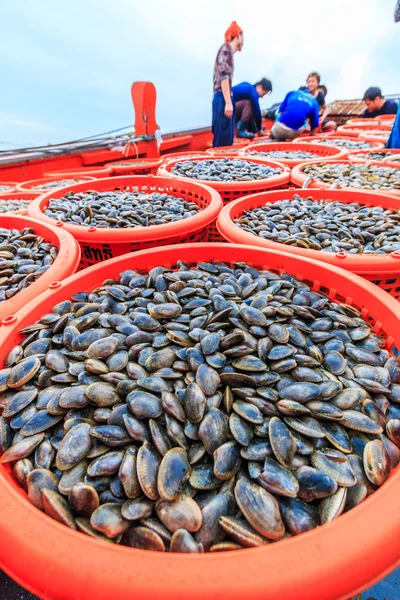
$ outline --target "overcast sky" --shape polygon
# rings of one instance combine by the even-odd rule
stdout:
[[[400,93],[400,24],[395,24],[393,18],[395,0],[197,0],[14,0],[2,3],[0,18],[0,149],[8,144],[19,145],[64,141],[106,131],[134,123],[129,85],[136,80],[154,81],[158,92],[157,120],[163,131],[210,124],[213,63],[227,27],[234,18],[245,32],[245,44],[242,52],[235,55],[235,82],[246,81],[254,82],[262,76],[270,77],[274,87],[273,94],[262,101],[263,107],[281,101],[287,92],[300,86],[310,70],[319,70],[329,90],[328,99],[360,97],[369,85],[380,85],[385,93]]]

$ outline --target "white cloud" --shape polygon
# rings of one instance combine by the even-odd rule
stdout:
[[[34,132],[39,132],[45,134],[61,134],[66,132],[67,130],[54,127],[47,125],[43,123],[27,121],[21,118],[20,119],[18,115],[14,115],[0,112],[0,125],[25,129],[30,130]]]
[[[216,50],[223,41],[224,31],[234,18],[245,31],[245,43],[242,53],[235,56],[235,81],[254,80],[263,75],[274,77],[274,87],[280,97],[290,89],[300,85],[310,70],[318,70],[329,75],[330,80],[326,82],[329,88],[330,98],[349,95],[361,96],[370,83],[374,52],[390,34],[399,33],[393,22],[393,0],[335,0],[334,4],[317,0],[283,0],[266,2],[262,0],[233,1],[221,0],[204,0],[195,3],[184,0],[170,0],[166,2],[150,0],[135,4],[135,13],[142,29],[151,31],[153,40],[149,45],[160,50],[167,44],[176,50],[176,61],[180,53],[193,60],[193,77],[196,77],[196,65],[207,65],[211,77]],[[397,65],[393,64],[392,93],[397,86]],[[123,0],[126,9],[129,5],[129,0]],[[175,65],[168,65],[172,71]]]

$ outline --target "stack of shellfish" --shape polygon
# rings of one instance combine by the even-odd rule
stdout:
[[[81,292],[55,305],[51,311],[20,331],[24,337],[9,353],[0,372],[0,440],[3,463],[11,463],[14,476],[37,508],[61,523],[97,538],[141,549],[177,552],[215,552],[260,546],[313,529],[352,509],[384,483],[400,459],[400,372],[398,360],[385,349],[385,339],[374,332],[355,307],[337,303],[290,275],[257,269],[246,264],[200,263],[193,265],[179,262],[176,268],[153,267],[146,275],[129,269],[90,292]]]

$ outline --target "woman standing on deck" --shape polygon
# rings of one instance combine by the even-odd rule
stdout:
[[[235,123],[232,90],[232,82],[234,67],[233,54],[243,48],[243,31],[234,20],[225,33],[225,42],[220,48],[217,54],[214,69],[213,87],[214,95],[212,105],[212,119],[213,147],[224,146],[228,146],[233,144]]]

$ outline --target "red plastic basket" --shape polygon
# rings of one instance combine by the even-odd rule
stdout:
[[[302,143],[313,143],[317,142],[319,144],[321,140],[326,140],[328,137],[330,141],[334,139],[352,141],[358,141],[344,135],[339,135],[333,134],[328,136],[326,135],[320,135],[312,136],[301,138]],[[380,148],[384,147],[384,144],[380,142],[371,142],[371,148],[375,147],[376,148]],[[352,151],[340,146],[336,146],[344,150],[347,150],[347,152]]]
[[[106,166],[111,168],[113,176],[137,175],[144,175],[157,174],[157,171],[163,162],[163,158],[141,158],[137,159],[130,159],[107,163]]]
[[[281,169],[282,174],[266,179],[252,181],[234,182],[219,182],[204,180],[195,180],[177,176],[171,173],[172,168],[180,161],[175,161],[162,166],[157,173],[161,176],[168,177],[185,184],[190,181],[198,181],[211,187],[218,191],[221,196],[224,203],[228,202],[242,196],[261,191],[265,191],[271,189],[278,189],[287,185],[290,179],[290,169],[281,163],[274,161],[270,161],[257,158],[241,157],[241,160],[262,164]],[[213,159],[217,160],[221,160],[221,158],[210,156],[207,160]],[[193,162],[205,160],[200,158],[198,159],[193,159]]]
[[[391,122],[393,123],[396,118],[396,117],[395,113],[394,115],[381,115],[375,118],[376,121]]]
[[[379,124],[375,122],[371,128],[371,123],[367,123],[353,127],[345,125],[338,127],[337,132],[339,134],[343,134],[349,137],[357,137],[362,134],[364,130],[372,129],[376,129],[378,131],[387,131],[390,133],[391,128],[391,124]]]
[[[64,169],[51,171],[44,173],[44,177],[64,177],[69,176],[73,177],[82,176],[88,176],[96,178],[102,178],[110,176],[112,171],[111,167],[101,166],[97,167],[72,167]]]
[[[376,120],[380,117],[375,117],[377,118],[358,118],[348,119],[344,125],[349,128],[354,127],[364,127],[371,124],[375,125],[381,121]]]
[[[181,151],[183,152],[178,152],[166,154],[161,157],[163,164],[179,159],[182,160],[190,160],[191,158],[204,157],[207,155],[207,151]]]
[[[354,202],[368,206],[379,206],[393,210],[400,210],[400,199],[387,195],[370,192],[361,192],[357,190],[329,190],[323,189],[303,190],[299,189],[295,191],[275,191],[256,194],[236,200],[223,208],[217,220],[217,229],[226,241],[239,244],[245,244],[284,252],[318,260],[340,267],[357,274],[371,281],[396,298],[400,299],[400,251],[385,255],[379,254],[374,255],[368,254],[355,255],[343,252],[334,253],[314,250],[284,244],[261,238],[242,229],[233,222],[246,211],[263,206],[268,202],[275,202],[292,198],[294,194],[304,198],[311,197],[316,200],[329,200],[342,202],[346,204]]]
[[[22,192],[15,191],[11,192],[5,192],[0,195],[0,201],[17,200],[27,200],[31,201],[41,195],[40,192]],[[14,211],[9,211],[15,214],[23,214],[27,215],[27,207],[26,209],[22,209]]]
[[[76,272],[79,266],[80,258],[80,250],[79,246],[73,237],[67,232],[26,216],[13,213],[5,213],[0,216],[0,227],[4,228],[21,230],[25,228],[32,228],[37,235],[43,237],[46,242],[49,242],[59,248],[59,254],[49,269],[45,272],[33,283],[28,287],[18,292],[15,296],[4,302],[0,303],[0,320],[10,315],[14,314],[29,302],[36,298],[50,286],[54,287],[54,282],[62,281],[70,275]]]
[[[338,164],[336,163],[347,164],[351,164],[355,162],[366,162],[364,161],[357,161],[357,159],[352,161],[346,160],[312,161],[298,165],[291,171],[291,182],[298,186],[302,187],[305,183],[307,175],[303,173],[304,169],[312,164],[329,163]],[[308,188],[330,188],[332,184],[325,183],[320,181],[312,180],[308,183]],[[377,190],[376,194],[379,193],[391,196],[400,196],[400,190]],[[400,169],[400,164],[393,162],[388,167]],[[369,161],[369,163],[373,165],[375,164],[382,167],[382,163],[378,161]],[[353,188],[342,188],[340,189],[354,189]],[[360,191],[359,187],[355,190]],[[362,191],[368,191],[367,189]]]
[[[315,144],[315,148],[310,149],[309,146],[301,143],[287,142],[280,143],[252,144],[239,151],[239,157],[257,157],[257,154],[249,154],[254,151],[258,152],[290,151],[298,151],[311,152],[322,157],[335,158],[340,159],[347,156],[347,150],[338,148],[333,146]],[[288,166],[293,167],[301,163],[316,159],[280,159],[258,156],[261,158],[265,158],[268,160],[275,160]]]
[[[348,157],[349,160],[364,160],[369,161],[368,155],[371,151],[375,151],[370,149],[371,150],[355,150],[350,153]],[[380,148],[382,149],[377,149],[379,152],[387,155],[391,154],[392,155],[396,155],[400,158],[400,149],[396,149]],[[372,159],[378,162],[383,162],[384,164],[392,161],[388,161],[381,159]]]
[[[3,193],[8,193],[14,191],[15,191],[15,189],[18,184],[18,182],[2,181],[0,181],[0,187],[3,186],[10,186],[10,189],[6,190],[0,191],[1,195]]]
[[[208,148],[205,153],[210,156],[217,156],[221,157],[236,156],[238,155],[239,151],[247,147],[248,143],[242,144],[244,145],[237,144],[233,146],[223,146],[215,148]]]
[[[82,251],[81,267],[86,267],[126,253],[164,244],[179,244],[196,241],[207,241],[209,228],[216,220],[222,206],[221,196],[210,187],[194,182],[185,180],[184,183],[167,178],[152,176],[131,176],[97,179],[88,183],[78,184],[43,195],[31,203],[28,211],[30,215],[47,223],[55,225],[71,233],[80,244]],[[85,227],[57,221],[45,215],[44,210],[47,206],[50,199],[63,197],[69,191],[81,192],[86,190],[107,191],[119,190],[168,193],[195,202],[202,210],[194,216],[167,224],[147,227],[129,228],[107,228]]]
[[[362,134],[362,132],[359,136],[359,140],[360,139],[367,142],[377,142],[381,143],[385,145],[389,137],[390,133],[390,131],[386,131],[387,135],[382,131],[381,132],[377,131],[377,133],[366,133]]]
[[[60,181],[60,188],[57,188],[53,190],[60,189],[68,186],[61,186],[61,181],[64,179],[77,179],[77,177],[64,177],[46,177],[38,179],[21,182],[17,184],[16,189],[17,191],[26,192],[34,191],[35,192],[39,192],[40,194],[47,193],[46,188],[45,190],[35,189],[36,187],[47,183],[51,181]],[[92,181],[96,178],[88,176],[83,176],[79,175],[80,182],[88,181]]]
[[[393,569],[399,560],[400,514],[400,467],[393,471],[389,479],[373,494],[355,508],[330,523],[298,536],[262,547],[233,552],[194,554],[159,553],[103,543],[64,526],[39,511],[27,500],[25,492],[17,484],[3,464],[0,468],[0,565],[7,573],[35,594],[51,600],[133,600],[152,600],[162,598],[166,600],[260,600],[344,600],[358,593]],[[25,307],[15,316],[5,320],[0,328],[1,360],[22,339],[19,330],[49,312],[55,304],[82,290],[88,291],[99,286],[106,279],[115,279],[122,270],[131,269],[146,272],[158,264],[172,267],[182,258],[189,263],[208,261],[245,262],[253,266],[290,273],[304,281],[314,290],[327,292],[331,298],[358,307],[377,333],[387,336],[387,347],[400,346],[400,306],[396,301],[370,282],[331,265],[298,256],[253,247],[228,244],[189,244],[184,247],[171,246],[139,252],[114,259],[72,276]]]
[[[249,144],[249,140],[241,138],[235,138],[233,144],[234,148],[240,148],[245,146]],[[219,149],[224,149],[222,150],[228,149],[233,147],[231,146],[222,146],[214,148],[213,149],[212,141],[213,140],[206,142],[206,146],[208,149],[212,149],[216,151]]]

